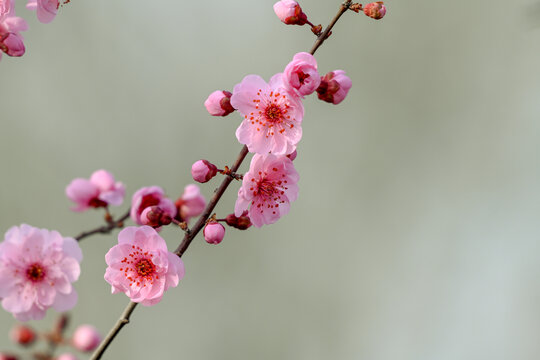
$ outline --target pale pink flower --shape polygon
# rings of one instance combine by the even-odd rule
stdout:
[[[280,0],[274,4],[273,8],[276,14],[280,20],[284,23],[288,25],[302,25],[306,24],[307,20],[307,16],[302,10],[300,6],[296,1],[292,0]]]
[[[206,224],[203,230],[203,233],[205,241],[210,244],[220,244],[223,239],[225,235],[225,229],[223,225],[217,222],[213,221]]]
[[[58,311],[62,312],[73,308],[77,300],[77,294],[72,284],[80,275],[80,262],[82,258],[82,253],[78,244],[73,238],[61,236],[58,232],[37,228],[24,224],[19,227],[11,227],[5,235],[5,239],[0,245],[0,296],[3,308],[13,314],[15,318],[21,321],[38,320],[44,317],[47,309],[51,306]]]
[[[321,79],[321,84],[317,90],[318,98],[329,103],[338,104],[345,99],[352,85],[351,79],[345,75],[345,71],[341,70],[335,70],[328,73]]]
[[[301,124],[304,112],[303,106],[299,98],[287,90],[283,82],[283,73],[278,73],[271,78],[268,85],[259,75],[247,75],[242,82],[234,87],[231,103],[245,118],[236,131],[236,136],[240,143],[247,145],[249,151],[261,154],[266,154],[270,152],[275,155],[284,155],[293,153],[302,136]]]
[[[283,74],[283,78],[284,84],[292,89],[300,96],[303,97],[312,93],[320,86],[321,78],[317,70],[317,63],[315,59],[311,54],[304,52],[300,52],[295,55],[290,63],[286,67]]]
[[[0,0],[0,60],[3,52],[10,56],[18,57],[23,55],[25,53],[25,49],[22,35],[18,32],[27,30],[28,26],[25,20],[15,15],[15,9],[13,0]]]
[[[195,162],[192,166],[191,173],[194,180],[201,183],[206,183],[216,175],[218,170],[216,166],[208,161],[203,159],[204,160],[199,160]]]
[[[154,305],[161,301],[165,290],[171,287],[176,287],[184,275],[184,264],[178,256],[168,251],[165,242],[154,229],[148,226],[127,227],[118,234],[118,244],[111,248],[105,256],[107,267],[104,278],[112,287],[112,294],[123,292],[134,302],[147,306]]]
[[[97,348],[101,341],[101,336],[97,329],[91,325],[85,324],[77,327],[72,337],[72,343],[75,348],[81,351],[86,352],[92,351]]]
[[[158,186],[151,186],[149,187],[144,187],[135,192],[132,198],[132,203],[130,213],[131,219],[137,224],[142,225],[145,221],[141,217],[142,212],[148,207],[153,206],[158,206],[164,213],[172,218],[176,216],[177,211],[173,201],[166,197],[162,188]]]
[[[59,4],[59,0],[29,0],[26,6],[27,9],[32,10],[36,10],[38,20],[43,23],[49,23],[56,17],[60,3]]]
[[[179,216],[178,220],[182,221],[189,222],[190,218],[198,216],[203,212],[206,206],[206,201],[204,197],[200,192],[200,188],[194,184],[190,184],[185,187],[182,195],[175,203],[178,210],[178,214]]]
[[[242,185],[239,191],[235,206],[235,216],[240,217],[246,209],[248,212],[249,218],[255,227],[260,227],[264,224],[271,224],[277,221],[281,217],[289,212],[290,202],[295,201],[298,194],[298,188],[297,183],[299,179],[299,175],[295,169],[292,161],[286,156],[264,155],[255,154],[252,159],[249,171],[244,175]]]
[[[229,114],[235,110],[230,103],[230,99],[232,95],[230,92],[217,90],[210,94],[204,104],[207,110],[211,115],[216,116],[225,116]]]
[[[71,210],[79,212],[92,208],[105,207],[109,205],[117,206],[122,204],[125,193],[125,186],[120,182],[116,182],[112,174],[105,170],[96,170],[91,176],[89,180],[81,178],[74,179],[66,188],[66,196],[78,205]]]

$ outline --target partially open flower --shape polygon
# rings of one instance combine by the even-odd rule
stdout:
[[[78,327],[75,331],[72,338],[72,343],[75,348],[81,351],[85,352],[89,352],[95,350],[101,342],[101,336],[97,330],[94,326],[85,324]]]
[[[157,206],[171,218],[175,218],[177,210],[173,202],[165,196],[163,189],[157,186],[151,186],[149,187],[144,187],[135,192],[132,198],[132,203],[130,213],[131,218],[136,224],[143,225],[148,220],[145,215],[144,219],[142,214],[145,209],[152,206]]]
[[[351,79],[345,75],[345,71],[341,70],[336,70],[326,74],[321,80],[321,84],[317,90],[318,98],[329,103],[338,104],[345,99],[352,85]]]
[[[307,23],[307,16],[302,10],[300,6],[296,1],[292,0],[281,0],[276,2],[273,7],[276,14],[280,20],[284,23],[288,25],[303,25]]]
[[[28,26],[25,20],[15,15],[15,8],[13,0],[2,0],[0,3],[0,59],[3,52],[10,56],[18,57],[23,55],[25,53],[25,49],[22,35],[19,33],[28,29]]]
[[[219,244],[223,240],[225,233],[225,229],[223,225],[217,222],[213,221],[206,224],[203,231],[203,234],[206,242],[210,244]]]
[[[386,12],[386,8],[383,2],[379,1],[377,2],[370,3],[364,6],[364,11],[365,15],[377,20],[381,19],[385,16]]]
[[[192,217],[199,216],[204,210],[206,206],[206,201],[204,197],[200,192],[200,188],[194,184],[189,184],[184,188],[184,192],[180,198],[176,200],[175,204],[178,210],[178,220],[188,222]]]
[[[313,55],[305,52],[300,52],[295,55],[290,63],[286,67],[283,73],[283,78],[285,85],[289,87],[300,96],[303,97],[316,91],[320,84],[321,78],[317,70],[317,63]]]
[[[74,179],[66,188],[66,194],[69,199],[78,205],[71,210],[79,212],[92,208],[105,207],[109,205],[117,206],[122,204],[125,193],[125,186],[120,182],[115,182],[114,176],[109,172],[105,170],[96,170],[91,176],[89,180],[81,178]]]
[[[216,116],[225,116],[229,114],[235,110],[230,103],[230,99],[232,95],[230,92],[217,90],[210,94],[204,104],[207,110],[211,115]]]

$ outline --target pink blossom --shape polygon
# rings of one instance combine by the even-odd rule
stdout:
[[[293,153],[302,136],[301,124],[304,112],[303,106],[299,98],[288,91],[283,82],[283,73],[273,75],[268,85],[259,75],[247,75],[241,83],[235,86],[231,100],[231,104],[244,116],[244,120],[235,132],[240,143],[247,145],[249,151],[261,154],[273,153],[275,155],[284,155]]]
[[[175,203],[178,210],[179,220],[182,221],[189,222],[190,218],[198,216],[203,212],[206,206],[206,201],[204,197],[200,192],[200,188],[194,184],[190,184],[185,187],[182,195]]]
[[[365,15],[377,20],[381,19],[385,16],[386,12],[386,7],[382,1],[380,1],[376,2],[370,3],[364,6],[364,11]]]
[[[218,170],[216,166],[206,160],[197,160],[192,166],[191,173],[194,180],[201,183],[206,183],[216,175]]]
[[[27,30],[28,26],[25,20],[19,17],[15,16],[15,9],[13,0],[0,0],[0,51],[0,59],[3,52],[10,56],[18,57],[23,55],[25,53],[25,49],[22,35],[18,32]]]
[[[59,0],[29,0],[26,6],[27,9],[32,10],[37,10],[37,17],[40,22],[45,23],[50,23],[56,16],[58,11],[59,5]]]
[[[92,208],[105,207],[109,205],[117,206],[122,204],[125,193],[125,186],[120,182],[116,182],[112,174],[105,170],[96,170],[91,176],[89,180],[81,178],[74,179],[66,188],[66,196],[78,205],[71,210],[79,212]]]
[[[79,360],[76,356],[70,353],[64,353],[55,358],[55,360]]]
[[[36,339],[36,333],[31,327],[20,324],[18,324],[12,328],[9,334],[10,339],[15,343],[19,344],[23,346],[28,346],[34,343]]]
[[[72,343],[75,348],[83,352],[87,352],[95,350],[101,341],[101,336],[98,331],[94,326],[85,324],[78,326],[73,335],[72,339]]]
[[[249,171],[244,175],[242,185],[239,191],[235,206],[235,216],[240,217],[246,209],[251,221],[256,227],[260,227],[264,224],[271,224],[277,221],[281,217],[289,212],[290,202],[295,201],[298,194],[298,188],[297,184],[299,176],[295,169],[292,161],[287,156],[263,155],[255,154],[252,159]]]
[[[348,92],[352,85],[351,79],[345,75],[345,71],[341,70],[336,70],[326,74],[321,80],[321,84],[317,90],[318,98],[324,101],[332,103],[337,105],[344,100],[348,93]]]
[[[144,223],[141,217],[142,212],[148,207],[153,206],[157,206],[162,209],[164,213],[173,218],[176,216],[177,211],[173,201],[166,197],[162,188],[157,186],[152,186],[148,187],[144,187],[135,192],[132,198],[132,203],[130,213],[131,218],[136,224],[143,225]]]
[[[207,110],[211,115],[216,116],[225,116],[229,114],[235,110],[230,103],[230,99],[232,95],[230,92],[217,90],[210,94],[204,104]]]
[[[21,321],[38,320],[44,317],[47,309],[51,306],[57,310],[62,312],[73,308],[77,300],[77,294],[71,284],[78,279],[80,272],[79,264],[82,259],[82,253],[78,244],[73,238],[61,236],[58,232],[37,228],[24,224],[19,227],[13,227],[8,230],[3,241],[0,245],[0,296],[4,309],[13,314],[15,318]]]
[[[210,244],[219,244],[223,240],[225,233],[225,229],[223,225],[217,222],[213,221],[206,224],[203,231],[203,234],[206,242]]]
[[[307,20],[307,16],[302,10],[300,6],[296,1],[292,0],[280,0],[274,4],[273,8],[276,14],[280,20],[284,23],[288,25],[302,25],[306,24]]]
[[[317,70],[317,63],[315,59],[311,54],[304,52],[300,52],[295,55],[290,63],[286,67],[283,74],[283,80],[286,86],[290,87],[294,91],[301,97],[311,94],[320,86],[321,78]]]
[[[118,234],[118,244],[111,248],[105,256],[107,267],[104,278],[112,287],[112,293],[124,292],[133,302],[140,303],[145,306],[154,305],[161,301],[165,290],[171,287],[176,287],[184,275],[184,264],[178,256],[168,251],[165,242],[154,229],[148,226],[127,227]]]

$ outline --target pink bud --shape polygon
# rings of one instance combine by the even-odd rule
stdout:
[[[294,161],[296,159],[297,155],[297,150],[296,150],[290,154],[286,155],[291,161]]]
[[[207,110],[211,115],[216,116],[225,116],[229,114],[235,110],[230,103],[230,99],[232,95],[230,92],[217,90],[210,94],[204,104]]]
[[[192,166],[191,173],[195,181],[202,183],[206,183],[216,175],[218,170],[216,166],[206,160],[197,160]]]
[[[275,3],[273,7],[274,10],[279,19],[284,23],[288,25],[303,25],[307,23],[307,16],[302,10],[300,6],[296,1],[292,0],[282,0]]]
[[[74,355],[70,353],[64,353],[55,358],[57,360],[78,360],[78,358]]]
[[[101,337],[98,331],[94,326],[85,324],[78,327],[75,331],[72,338],[72,343],[75,348],[81,351],[85,352],[89,352],[95,350],[101,342]]]
[[[206,242],[210,244],[220,244],[223,239],[225,234],[225,230],[224,226],[217,222],[209,222],[205,227],[203,231],[203,234]]]
[[[245,230],[249,228],[252,224],[248,215],[248,211],[244,211],[240,217],[236,217],[234,213],[228,215],[225,219],[226,223],[230,226],[236,228],[240,230]]]
[[[365,15],[377,20],[381,19],[385,16],[386,12],[386,8],[383,2],[381,1],[377,1],[379,2],[370,3],[366,5],[365,4],[364,11]]]
[[[18,360],[18,357],[12,354],[4,353],[0,353],[0,360]]]
[[[170,224],[172,220],[170,215],[158,206],[151,206],[146,208],[145,208],[141,214],[140,218],[142,225],[147,225],[155,228]]]
[[[9,334],[10,339],[14,342],[24,346],[28,346],[32,344],[36,339],[36,335],[33,329],[27,326],[21,325],[15,325],[11,330]]]
[[[325,76],[321,78],[321,84],[317,90],[318,98],[324,101],[332,103],[337,105],[344,100],[348,93],[348,92],[352,85],[351,79],[345,75],[345,71],[341,70],[336,70],[326,74]]]

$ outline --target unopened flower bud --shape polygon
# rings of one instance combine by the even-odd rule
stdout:
[[[296,1],[292,0],[282,0],[275,3],[273,7],[274,10],[279,19],[284,23],[288,25],[303,25],[307,23],[307,16],[302,10],[300,6]]]
[[[225,233],[225,229],[223,225],[219,223],[214,221],[215,222],[211,222],[207,223],[203,231],[203,234],[206,242],[210,244],[219,244],[223,240]]]
[[[216,116],[225,116],[229,114],[235,110],[230,103],[230,99],[232,95],[230,92],[217,90],[210,94],[204,104],[207,110],[211,115]]]
[[[291,161],[294,161],[296,159],[297,155],[297,150],[296,150],[290,154],[286,155]]]
[[[31,345],[36,339],[36,335],[33,329],[27,326],[23,325],[15,325],[11,330],[9,334],[10,339],[15,343],[25,346]]]
[[[383,2],[381,1],[377,1],[379,2],[368,3],[370,4],[365,5],[364,10],[365,15],[377,20],[381,19],[385,16],[386,12],[386,8]]]
[[[321,84],[317,90],[318,98],[324,101],[329,102],[334,104],[338,104],[345,99],[352,84],[351,79],[345,75],[345,71],[341,70],[336,70],[326,74],[325,76],[321,78]]]
[[[57,360],[79,360],[76,356],[70,353],[64,353],[55,358]]]
[[[168,213],[166,213],[163,209],[158,206],[152,206],[145,208],[141,214],[141,219],[142,225],[147,225],[153,227],[158,227],[170,224],[172,220]]]
[[[18,360],[18,357],[12,354],[4,353],[0,353],[0,360]]]
[[[101,337],[99,333],[95,327],[90,325],[80,325],[75,331],[72,338],[72,343],[75,348],[81,351],[85,352],[89,352],[95,350],[101,342]]]
[[[240,230],[245,230],[249,228],[252,224],[248,215],[248,211],[244,211],[240,217],[236,217],[234,213],[230,214],[225,218],[227,225],[236,228]]]
[[[192,166],[191,173],[194,180],[201,183],[206,183],[216,175],[218,170],[216,166],[206,160],[197,160]]]

